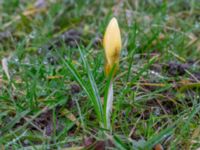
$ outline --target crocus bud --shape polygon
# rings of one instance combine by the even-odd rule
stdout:
[[[110,75],[109,74],[113,66],[115,65],[115,68],[114,73],[118,69],[120,53],[121,49],[121,38],[120,31],[117,20],[116,18],[112,18],[107,27],[104,35],[103,44],[105,51],[106,63],[105,67],[105,71],[106,75]]]

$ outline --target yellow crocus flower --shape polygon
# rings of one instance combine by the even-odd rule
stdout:
[[[115,71],[114,71],[115,73],[118,68],[119,60],[121,49],[121,38],[120,31],[117,20],[116,18],[112,18],[107,27],[104,35],[103,44],[105,51],[106,62],[105,71],[105,72],[107,76],[110,72],[113,66],[116,65]]]
[[[117,20],[116,18],[112,18],[107,27],[104,35],[103,44],[105,51],[106,62],[105,67],[105,72],[107,76],[108,76],[113,67],[115,66],[114,71],[115,74],[117,70],[119,65],[119,60],[121,49],[121,38],[120,31]],[[113,92],[114,94],[113,87],[113,79],[111,79],[109,86],[108,93],[105,106],[106,108],[106,128],[111,130],[110,118],[112,110],[113,100]]]

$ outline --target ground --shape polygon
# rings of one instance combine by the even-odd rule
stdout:
[[[200,2],[196,0],[119,0],[115,1],[71,0],[27,0],[2,0],[0,4],[0,58],[1,62],[0,71],[0,145],[1,149],[78,149],[154,149],[158,150],[162,148],[171,150],[175,149],[194,150],[200,147],[200,45]],[[123,44],[121,53],[119,69],[114,78],[114,100],[111,118],[112,133],[106,134],[106,130],[101,125],[101,120],[98,116],[99,107],[96,102],[103,106],[104,96],[109,79],[104,74],[105,59],[102,39],[105,29],[110,19],[115,16],[117,19],[120,27]]]

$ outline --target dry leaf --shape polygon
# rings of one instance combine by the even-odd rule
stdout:
[[[164,150],[162,145],[160,144],[156,144],[154,148],[154,150]]]
[[[56,79],[63,78],[63,76],[55,75],[57,76],[47,76],[47,79]]]
[[[67,109],[65,109],[61,111],[61,113],[62,115],[67,117],[67,118],[73,122],[75,122],[75,124],[79,127],[80,126],[80,122],[78,120],[74,115],[75,114],[73,114]]]
[[[78,147],[74,147],[64,148],[61,150],[81,150],[85,148],[80,146]]]

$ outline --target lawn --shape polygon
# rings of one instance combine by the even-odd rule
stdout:
[[[0,149],[5,150],[10,149],[14,150],[27,149],[55,149],[70,150],[91,149],[100,150],[104,149],[131,150],[160,150],[164,149],[173,150],[197,150],[200,146],[200,4],[199,0],[89,0],[0,0],[0,58],[1,62],[0,69]],[[102,42],[104,33],[109,22],[114,16],[117,20],[121,31],[122,47],[120,55],[119,69],[113,78],[114,97],[109,129],[103,125],[105,118],[105,102],[111,77],[105,75],[105,54]]]

